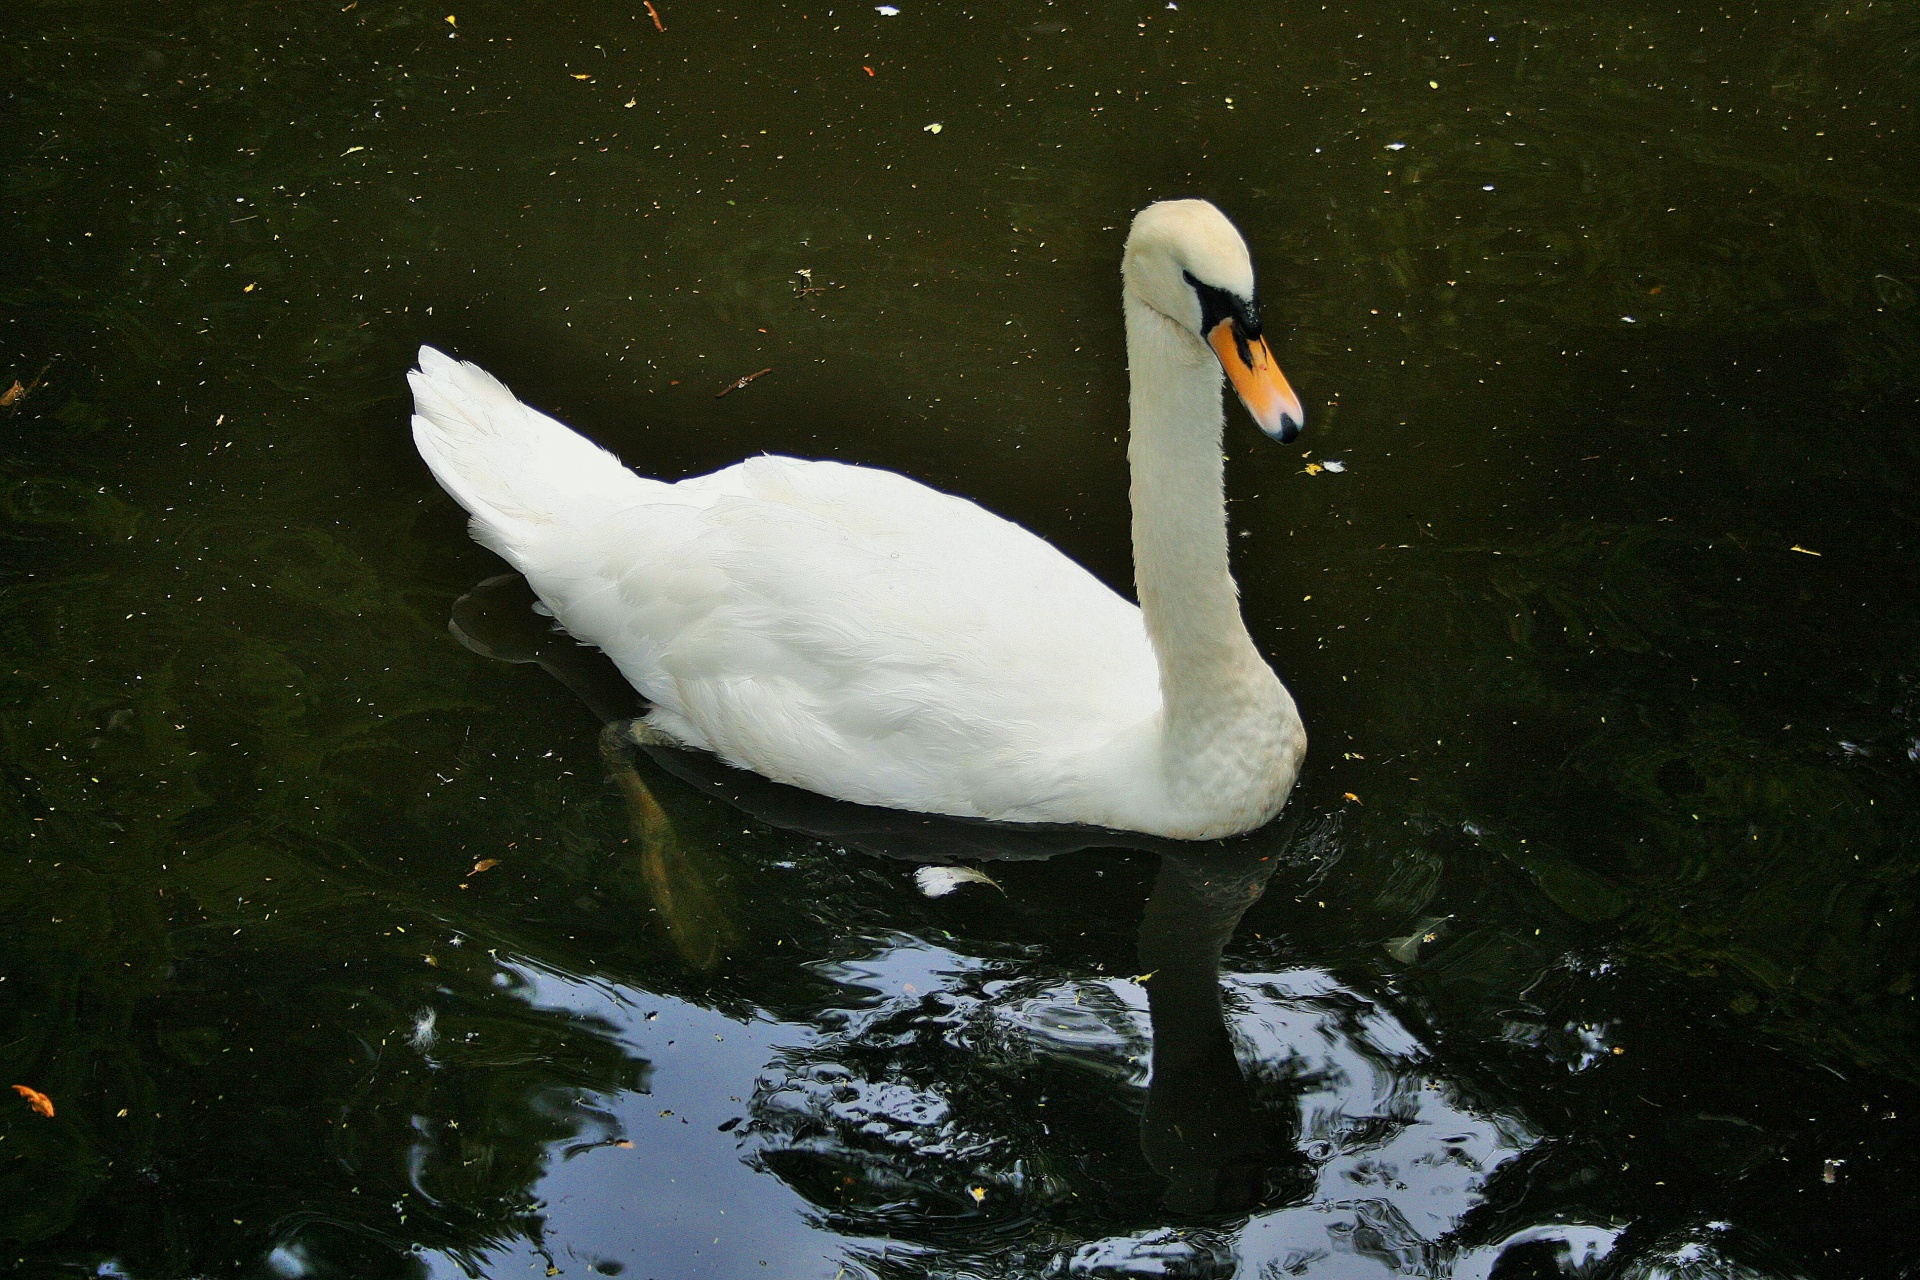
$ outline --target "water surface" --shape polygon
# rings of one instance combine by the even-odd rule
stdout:
[[[1912,6],[1281,4],[784,5],[615,7],[30,3],[11,13],[5,55],[0,387],[45,376],[4,419],[0,1062],[57,1108],[0,1107],[0,1241],[21,1274],[320,1276],[1900,1276],[1920,1258],[1914,950],[1920,667],[1916,97],[1920,20]],[[1154,197],[1212,197],[1252,244],[1275,350],[1308,405],[1308,432],[1284,449],[1230,422],[1230,516],[1247,620],[1306,714],[1311,764],[1280,824],[1209,862],[1105,848],[988,864],[996,883],[925,899],[902,852],[980,863],[977,831],[879,832],[638,760],[653,816],[606,779],[593,711],[550,670],[480,657],[447,631],[456,600],[499,571],[411,451],[403,374],[423,340],[477,361],[648,473],[679,478],[764,450],[892,466],[1021,520],[1123,590],[1129,582],[1117,256],[1131,211]]]

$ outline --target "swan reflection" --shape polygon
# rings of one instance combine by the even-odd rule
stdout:
[[[764,1053],[726,1131],[738,1162],[796,1193],[848,1262],[882,1275],[960,1266],[988,1273],[1093,1276],[1167,1275],[1488,1276],[1508,1248],[1553,1263],[1547,1274],[1574,1274],[1611,1255],[1618,1228],[1605,1222],[1514,1223],[1485,1209],[1503,1179],[1519,1180],[1543,1136],[1512,1104],[1447,1060],[1422,1022],[1392,990],[1309,964],[1222,971],[1230,941],[1277,872],[1295,879],[1329,833],[1275,828],[1205,847],[1082,828],[1013,828],[865,808],[791,789],[684,752],[645,748],[639,761],[612,758],[650,897],[688,967],[725,972],[732,949],[750,947],[739,904],[681,844],[640,771],[655,769],[786,831],[909,866],[965,860],[1033,861],[1104,847],[1159,859],[1141,911],[1135,972],[1102,972],[1083,958],[994,943],[978,955],[936,928],[887,929],[835,957],[794,957],[810,987],[759,1040]],[[545,668],[609,722],[631,716],[631,696],[614,670],[530,613],[531,593],[509,575],[462,599],[454,628],[473,649]],[[1446,923],[1438,918],[1398,945],[1411,950]],[[989,888],[969,886],[973,906],[1004,901]],[[993,876],[1019,895],[1011,866]]]

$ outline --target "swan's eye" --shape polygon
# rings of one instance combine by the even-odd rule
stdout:
[[[1243,298],[1228,290],[1203,283],[1189,271],[1183,271],[1184,278],[1194,290],[1201,304],[1201,333],[1203,337],[1210,334],[1222,320],[1233,320],[1235,337],[1243,343],[1260,338],[1262,332],[1258,297]]]

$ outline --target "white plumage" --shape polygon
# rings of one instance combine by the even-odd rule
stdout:
[[[1085,823],[1188,837],[1223,835],[1266,821],[1285,799],[1305,743],[1289,697],[1253,650],[1232,604],[1240,647],[1201,644],[1195,656],[1211,675],[1197,700],[1162,695],[1167,662],[1194,648],[1174,625],[1159,637],[1139,610],[1037,536],[968,502],[883,470],[768,455],[673,484],[636,476],[608,452],[520,402],[486,371],[424,346],[413,374],[415,444],[442,486],[471,513],[474,537],[518,568],[570,635],[601,647],[654,708],[644,719],[654,733],[781,781],[859,803],[1017,822]],[[1217,622],[1219,588],[1231,595],[1219,485],[1219,366],[1210,359],[1212,520],[1218,527],[1218,571],[1189,603]],[[1142,452],[1141,375],[1129,265],[1130,352],[1134,356],[1136,515]],[[1155,555],[1135,531],[1144,595]],[[1177,201],[1213,215],[1246,257],[1237,234],[1210,205]],[[1204,419],[1184,434],[1210,435]]]

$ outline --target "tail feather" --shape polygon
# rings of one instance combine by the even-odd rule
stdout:
[[[503,384],[474,363],[457,361],[425,345],[419,351],[419,368],[407,374],[415,402],[412,428],[416,446],[441,486],[471,513],[474,537],[521,568],[526,547],[559,527],[632,503],[651,482],[634,475],[613,455],[557,421],[519,402]]]

